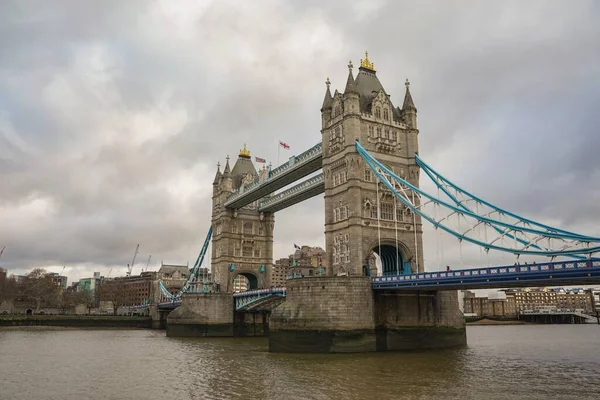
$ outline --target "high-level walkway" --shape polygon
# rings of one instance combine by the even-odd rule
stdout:
[[[261,181],[259,180],[247,185],[242,185],[239,190],[231,194],[224,205],[229,208],[239,209],[267,196],[315,172],[319,171],[322,167],[322,143],[318,144],[297,156],[291,157],[288,162],[269,171],[266,180]],[[261,206],[263,210],[274,210],[278,207],[285,208],[280,205],[276,206],[275,202],[271,203],[267,201]],[[303,186],[302,182],[295,187]]]

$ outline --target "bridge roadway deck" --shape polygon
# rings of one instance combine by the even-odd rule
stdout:
[[[267,179],[261,182],[257,181],[240,189],[239,191],[232,193],[225,203],[225,207],[239,209],[303,178],[321,169],[322,169],[322,144],[320,143],[297,156],[291,157],[288,162],[270,171]]]
[[[404,275],[378,276],[372,278],[372,290],[416,291],[425,290],[456,290],[542,286],[569,285],[587,285],[600,283],[600,258],[586,261],[574,261],[480,268],[451,271],[429,272]],[[271,296],[285,297],[286,293],[285,288],[270,288],[243,292],[233,294],[234,305],[235,309],[244,309],[256,302],[266,300]],[[181,300],[176,301],[159,303],[157,307],[161,310],[171,310],[181,305]]]
[[[372,286],[374,290],[405,290],[409,291],[422,290],[458,290],[496,288],[567,285],[587,285],[600,283],[600,259],[593,260],[545,263],[495,267],[437,272],[429,272],[416,274],[402,275],[379,276],[372,279]]]

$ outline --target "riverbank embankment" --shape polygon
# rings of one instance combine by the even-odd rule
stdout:
[[[146,328],[150,329],[152,325],[151,317],[110,316],[62,315],[32,315],[28,316],[16,315],[2,315],[0,318],[0,327],[35,326],[61,327],[74,328]]]

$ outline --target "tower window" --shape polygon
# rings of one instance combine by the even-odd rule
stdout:
[[[381,111],[380,107],[376,107],[375,110],[375,117],[377,118],[381,118]]]
[[[231,229],[232,233],[237,234],[237,232],[238,234],[237,223],[233,222],[235,223],[232,223]]]
[[[253,253],[253,249],[252,245],[245,245],[244,244],[242,253],[243,257],[252,257]]]
[[[364,172],[364,180],[368,182],[370,182],[372,181],[372,177],[371,170],[368,168],[366,168]]]
[[[243,225],[243,233],[246,235],[251,235],[253,232],[253,226],[251,222],[248,222]]]
[[[341,109],[340,105],[336,105],[338,106],[335,106],[334,113],[334,117],[336,117],[340,115],[341,115]]]

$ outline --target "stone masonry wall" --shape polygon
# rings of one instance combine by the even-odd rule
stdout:
[[[288,280],[286,301],[272,311],[269,326],[271,333],[275,330],[312,330],[335,331],[366,330],[374,330],[373,305],[373,294],[369,278],[357,277],[312,277],[310,278]]]

